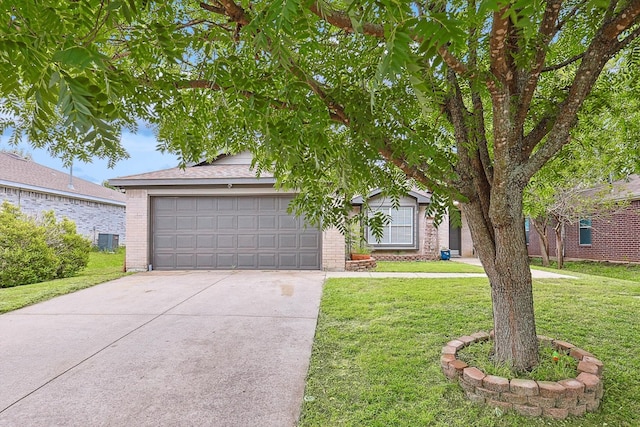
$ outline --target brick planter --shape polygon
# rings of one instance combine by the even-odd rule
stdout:
[[[362,260],[347,260],[345,263],[345,271],[368,271],[376,268],[377,266],[376,259],[372,258]]]
[[[461,349],[476,342],[489,340],[493,337],[485,332],[479,332],[450,341],[442,348],[441,359],[441,367],[446,377],[452,381],[457,381],[465,392],[467,398],[473,402],[499,408],[503,410],[511,410],[525,416],[539,417],[543,416],[555,419],[564,419],[571,415],[580,416],[588,412],[594,412],[599,407],[603,394],[603,385],[602,378],[603,364],[591,354],[566,342],[539,336],[539,341],[549,343],[559,352],[569,355],[579,361],[577,377],[554,382],[519,379],[508,379],[485,374],[477,368],[469,366],[464,362],[456,358],[457,352]]]

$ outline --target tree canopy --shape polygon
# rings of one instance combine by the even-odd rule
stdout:
[[[35,145],[69,157],[105,156],[115,161],[126,155],[119,144],[120,129],[147,122],[157,133],[159,149],[179,153],[184,162],[211,158],[221,151],[252,150],[258,170],[272,169],[281,185],[302,191],[295,205],[328,224],[341,222],[351,196],[381,186],[393,197],[406,188],[406,176],[434,192],[434,206],[458,198],[492,287],[497,358],[525,369],[537,362],[531,283],[523,234],[522,193],[529,179],[570,141],[570,133],[587,108],[599,108],[597,97],[589,97],[600,82],[609,90],[638,91],[640,0],[463,0],[420,2],[399,1],[205,0],[199,2],[134,0],[55,1],[2,3],[0,81],[3,127],[14,131],[14,138],[26,137]]]

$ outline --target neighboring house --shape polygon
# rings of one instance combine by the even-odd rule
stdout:
[[[381,196],[381,190],[376,190],[367,195],[368,207],[371,212],[380,211],[389,217],[389,223],[384,226],[382,239],[378,241],[368,227],[364,231],[365,241],[372,250],[373,257],[379,260],[430,260],[439,258],[441,250],[450,250],[452,256],[473,256],[473,248],[468,227],[463,217],[462,227],[456,227],[450,224],[448,216],[436,227],[434,223],[434,218],[426,213],[431,200],[431,193],[417,189],[413,189],[406,196],[401,198],[397,207],[392,206],[391,201]],[[352,204],[358,213],[362,209],[364,201],[363,197],[357,197],[352,200]]]
[[[607,261],[640,263],[640,176],[632,175],[626,180],[617,181],[613,185],[612,198],[628,200],[629,204],[623,209],[602,217],[588,217],[582,218],[574,224],[565,227],[565,259]],[[530,256],[541,256],[539,236],[531,226],[528,235],[528,250]],[[548,231],[550,248],[549,255],[554,256],[556,248],[553,229],[549,228]]]
[[[194,269],[276,269],[299,270],[345,270],[345,238],[335,229],[322,231],[316,227],[305,226],[304,219],[287,214],[287,207],[295,193],[278,191],[274,188],[275,180],[272,175],[263,172],[259,178],[251,167],[252,155],[246,152],[236,155],[222,155],[209,164],[205,162],[181,169],[176,168],[117,178],[110,180],[112,185],[125,189],[127,201],[127,240],[126,268],[131,271],[153,269],[171,270]]]
[[[84,235],[97,244],[98,234],[118,234],[120,244],[125,244],[125,195],[117,191],[71,176],[66,173],[46,167],[12,153],[0,152],[0,202],[6,201],[19,207],[23,213],[36,217],[43,212],[53,210],[58,219],[66,217],[75,222],[78,233]]]

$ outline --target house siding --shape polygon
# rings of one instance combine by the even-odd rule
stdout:
[[[570,259],[640,263],[640,200],[634,200],[627,208],[605,219],[592,219],[592,245],[579,245],[579,227],[577,223],[565,226],[565,258]],[[530,233],[529,256],[541,256],[539,237],[532,225]],[[556,248],[555,235],[551,227],[547,232],[549,237],[550,251],[550,256],[554,258]]]
[[[37,217],[45,211],[54,211],[57,219],[59,220],[65,217],[75,222],[78,233],[87,237],[95,244],[97,244],[98,235],[102,233],[119,235],[119,244],[124,245],[126,241],[125,224],[125,207],[79,198],[75,198],[24,189],[0,186],[0,198],[20,208],[22,212],[28,215]]]

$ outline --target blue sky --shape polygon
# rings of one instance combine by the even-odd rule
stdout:
[[[179,164],[176,156],[168,154],[163,154],[156,150],[156,138],[150,130],[140,127],[139,131],[135,134],[124,132],[122,136],[122,144],[131,157],[117,163],[113,169],[108,169],[106,160],[96,159],[89,164],[78,161],[74,162],[73,169],[73,175],[85,180],[100,184],[105,180],[112,178],[136,174],[175,167]],[[51,157],[46,149],[35,149],[27,143],[23,142],[18,148],[23,149],[25,153],[30,153],[34,162],[58,170],[68,172],[68,168],[63,167],[61,159]],[[0,149],[11,149],[15,148],[7,143],[7,136],[3,135],[0,141]]]

